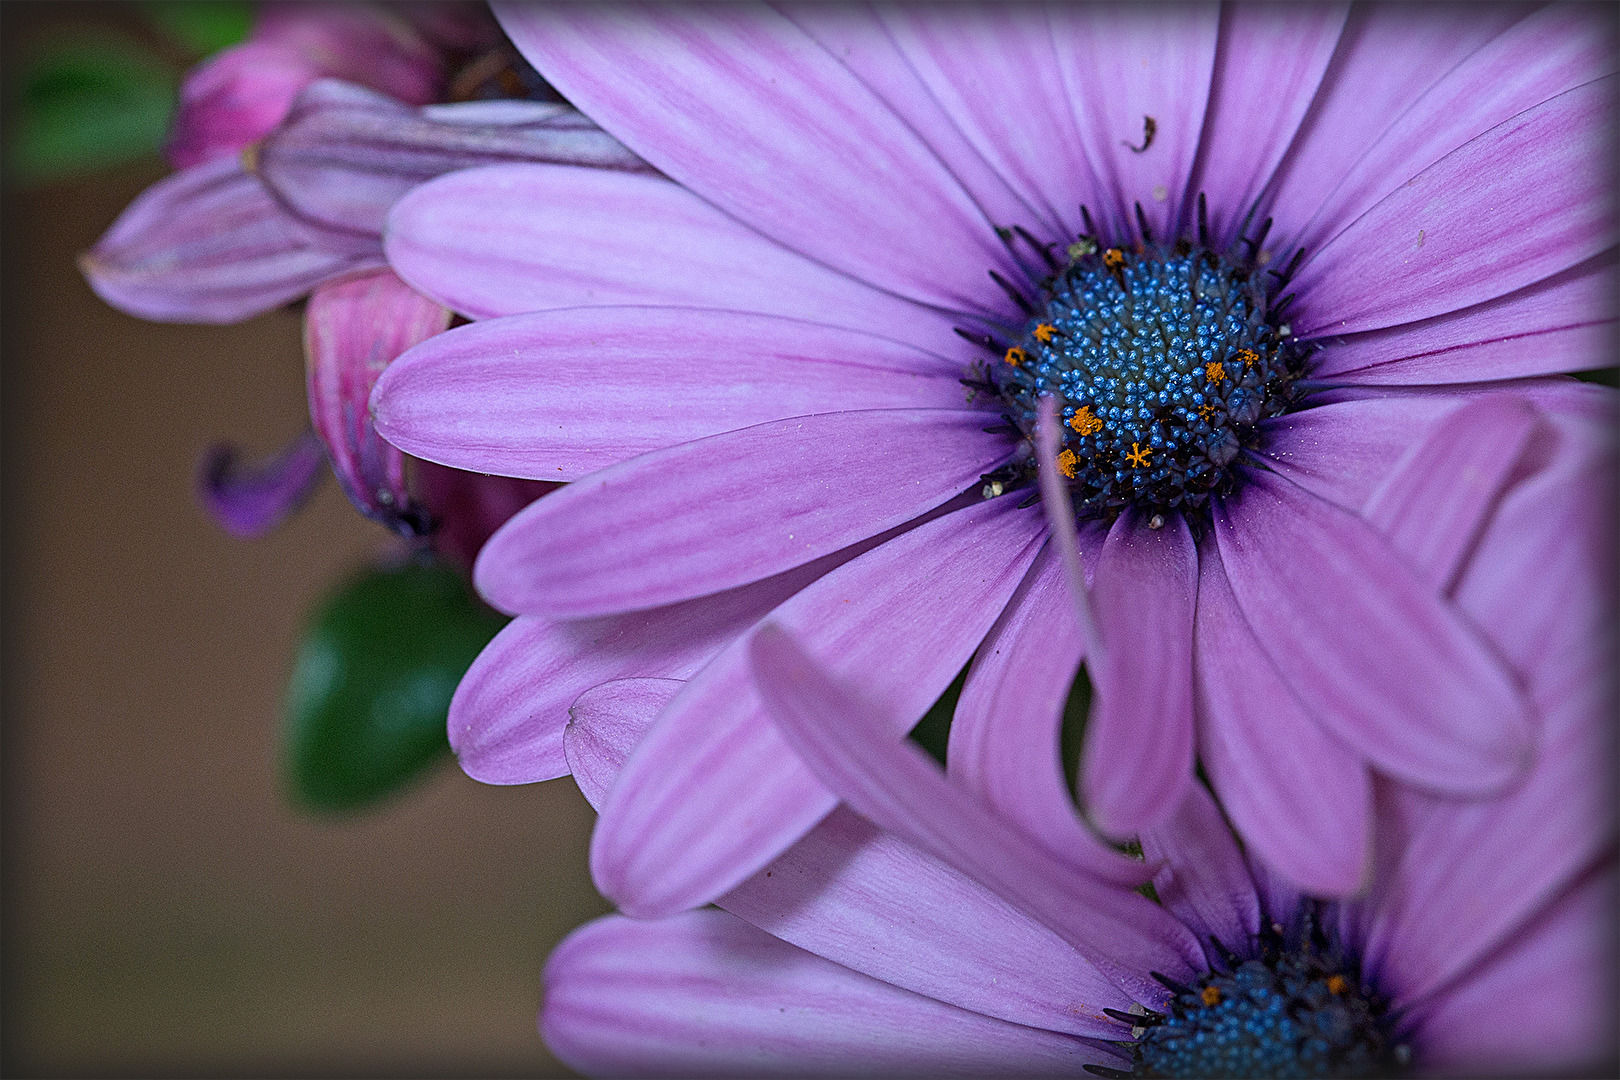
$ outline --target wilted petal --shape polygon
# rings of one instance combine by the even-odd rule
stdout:
[[[199,467],[197,483],[198,498],[214,520],[230,533],[244,537],[258,536],[279,524],[308,499],[324,472],[326,454],[321,439],[312,431],[307,431],[266,462],[244,466],[236,448],[226,445],[212,447]]]
[[[418,111],[363,87],[323,79],[300,94],[285,122],[258,147],[256,168],[265,183],[295,216],[321,227],[360,236],[381,237],[389,208],[414,186],[448,172],[473,166],[514,162],[542,162],[634,171],[652,169],[577,111],[561,103],[510,101],[443,106]]]
[[[351,501],[362,513],[405,535],[419,535],[428,525],[423,512],[412,504],[405,483],[403,453],[382,440],[374,426],[368,403],[372,386],[385,367],[405,349],[447,328],[450,312],[413,291],[388,270],[381,270],[321,286],[310,299],[305,324],[308,396],[313,426],[327,444],[337,478]]]
[[[380,265],[381,245],[372,256],[322,247],[318,236],[294,223],[254,177],[231,158],[188,168],[151,186],[129,205],[106,233],[79,263],[96,295],[120,310],[144,319],[168,322],[233,323],[267,311],[306,294],[319,283],[341,274]]]

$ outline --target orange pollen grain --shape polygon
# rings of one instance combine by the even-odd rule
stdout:
[[[1215,405],[1206,404],[1197,407],[1197,412],[1201,419],[1208,420],[1211,415],[1216,411]]]
[[[1101,430],[1104,426],[1103,421],[1096,417],[1088,406],[1082,406],[1078,407],[1075,414],[1068,422],[1069,426],[1078,433],[1083,436],[1091,435]]]
[[[1126,456],[1126,461],[1134,467],[1144,467],[1149,464],[1152,447],[1142,447],[1137,443],[1133,441],[1131,450]]]
[[[1224,366],[1221,362],[1216,361],[1205,364],[1204,368],[1207,380],[1212,383],[1222,381],[1227,377]]]
[[[1055,328],[1052,324],[1042,323],[1036,326],[1033,331],[1034,337],[1042,343],[1049,343],[1055,332]]]
[[[1027,357],[1025,351],[1019,347],[1013,346],[1008,349],[1005,355],[1005,362],[1015,367],[1020,365]]]
[[[1332,994],[1337,995],[1342,995],[1347,989],[1348,985],[1346,980],[1343,975],[1338,974],[1334,974],[1327,981],[1327,987]]]
[[[1248,349],[1241,349],[1236,354],[1236,359],[1241,360],[1246,367],[1251,367],[1259,361],[1259,355],[1252,350]]]
[[[1058,455],[1056,462],[1059,469],[1067,478],[1072,479],[1076,476],[1078,458],[1072,450],[1065,449]]]
[[[1105,250],[1102,257],[1105,265],[1108,269],[1113,270],[1118,269],[1123,266],[1125,259],[1124,252],[1118,248],[1110,248]]]
[[[1220,1003],[1221,999],[1221,994],[1218,988],[1214,986],[1208,986],[1203,989],[1201,995],[1202,1001],[1206,1007],[1212,1007]]]

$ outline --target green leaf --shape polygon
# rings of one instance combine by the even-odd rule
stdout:
[[[243,41],[250,31],[253,14],[251,4],[226,0],[150,0],[139,5],[148,22],[156,29],[198,56],[204,56]]]
[[[369,571],[329,596],[317,612],[300,647],[289,686],[283,750],[284,771],[293,798],[307,808],[330,811],[359,809],[392,793],[433,762],[447,756],[446,718],[451,695],[472,660],[507,620],[480,604],[458,573],[441,564],[415,563],[395,569]]]
[[[20,64],[13,95],[14,111],[7,124],[6,163],[7,178],[26,182],[48,180],[78,172],[104,168],[160,149],[175,102],[175,75],[161,60],[138,44],[113,31],[83,32],[44,43]]]

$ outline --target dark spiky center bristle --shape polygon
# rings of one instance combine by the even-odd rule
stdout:
[[[1109,247],[1083,234],[1023,302],[1029,316],[1009,344],[987,336],[981,340],[1001,354],[982,364],[970,382],[998,395],[1008,425],[1033,446],[1040,399],[1050,394],[1058,399],[1061,439],[1054,466],[1066,477],[1079,516],[1111,519],[1132,506],[1148,515],[1204,512],[1211,497],[1234,490],[1243,451],[1259,449],[1264,421],[1295,408],[1303,396],[1296,384],[1309,354],[1280,319],[1287,302],[1271,299],[1288,272],[1262,272],[1258,242],[1240,241],[1239,254],[1220,254],[1186,240],[1168,244],[1146,239],[1126,247]],[[1011,464],[985,478],[987,495],[1031,482],[1039,463],[1028,449]]]
[[[1131,1070],[1088,1067],[1088,1071],[1105,1076],[1164,1077],[1289,1077],[1318,1078],[1400,1076],[1411,1058],[1407,1047],[1393,1037],[1387,1000],[1364,985],[1358,963],[1338,945],[1336,935],[1325,933],[1313,910],[1303,910],[1291,934],[1275,923],[1259,936],[1251,956],[1242,957],[1213,942],[1222,962],[1191,986],[1156,976],[1174,994],[1166,1010],[1138,1015],[1109,1011],[1134,1027]]]

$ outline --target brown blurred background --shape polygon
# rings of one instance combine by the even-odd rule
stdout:
[[[151,325],[115,312],[92,295],[72,261],[164,167],[154,159],[77,181],[3,192],[4,722],[3,1071],[8,1075],[502,1075],[558,1073],[534,1029],[546,952],[575,925],[607,909],[585,873],[591,812],[568,780],[510,789],[471,782],[449,761],[386,806],[352,818],[318,819],[291,809],[282,792],[275,747],[282,691],[301,624],[323,593],[387,545],[387,534],[351,511],[332,482],[290,523],[259,541],[236,541],[212,525],[192,502],[192,470],[204,446],[223,437],[268,454],[306,425],[299,316],[284,311],[228,328]],[[6,6],[5,53],[47,16]]]

